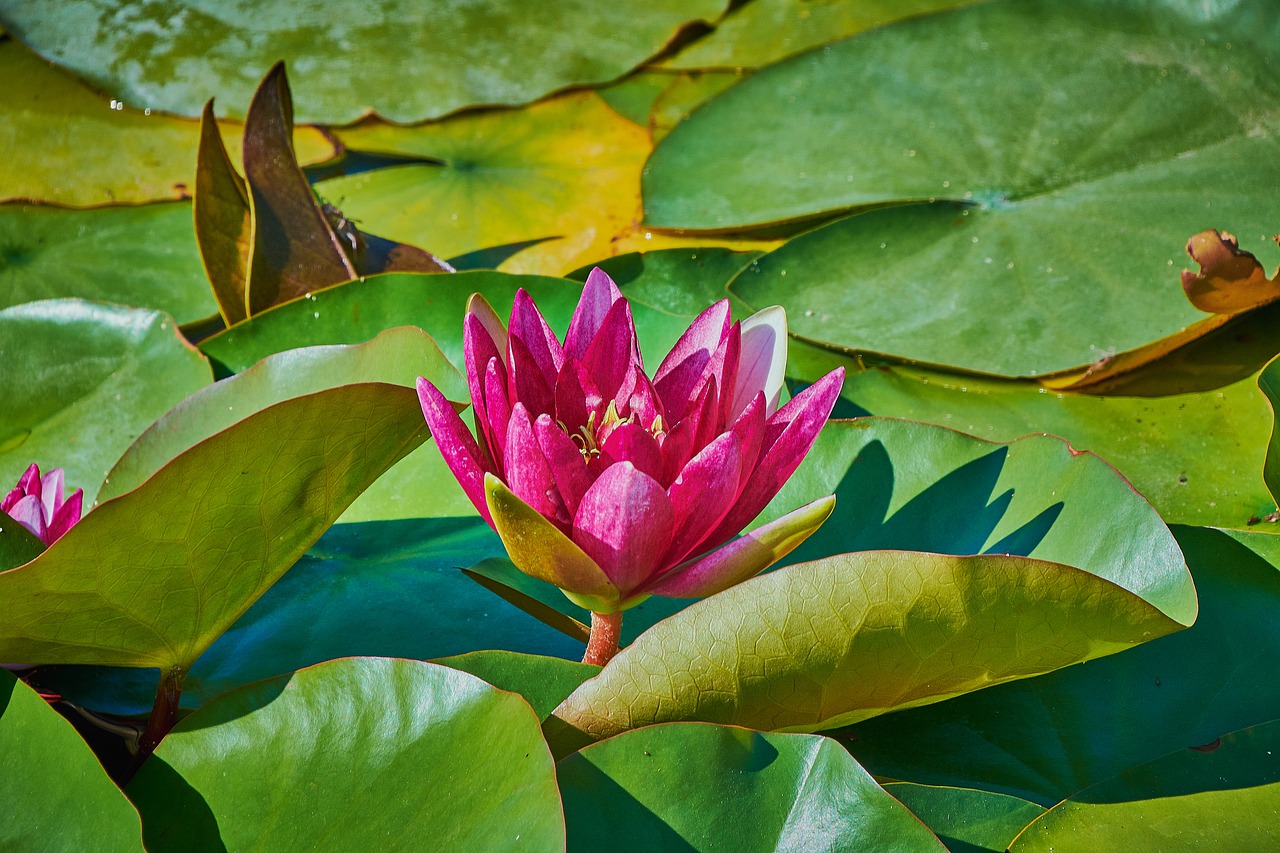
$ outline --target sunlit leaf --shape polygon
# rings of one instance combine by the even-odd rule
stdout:
[[[188,851],[217,838],[228,849],[362,849],[374,842],[381,850],[490,849],[517,844],[536,850],[564,848],[564,828],[551,757],[539,734],[536,715],[521,698],[495,689],[469,674],[419,661],[358,658],[327,663],[238,690],[179,723],[126,789],[142,815],[148,851]]]
[[[30,688],[15,679],[10,673],[0,668],[0,753],[5,771],[0,777],[0,796],[5,804],[6,818],[0,824],[0,848],[38,853],[42,851],[93,850],[108,853],[142,850],[142,834],[138,815],[107,775],[87,745],[71,726]]]
[[[283,58],[297,82],[299,116],[302,121],[344,124],[372,111],[401,123],[433,118],[473,105],[527,103],[564,87],[614,80],[657,52],[688,22],[715,19],[725,8],[724,0],[656,0],[602,4],[581,0],[561,0],[535,7],[492,0],[463,0],[444,16],[434,7],[383,0],[374,3],[279,3],[271,5],[272,26],[265,30],[262,7],[208,7],[186,0],[168,0],[139,7],[130,0],[70,0],[52,17],[18,0],[0,2],[0,16],[7,30],[46,57],[76,71],[113,96],[129,102],[194,117],[211,94],[234,115],[244,115],[258,75]]]
[[[23,304],[0,311],[0,398],[4,402],[0,425],[0,482],[6,492],[33,461],[45,469],[63,467],[68,486],[83,488],[86,508],[91,504],[108,470],[141,432],[170,407],[213,381],[205,358],[179,337],[172,318],[157,312],[121,308],[68,299]]]
[[[229,326],[247,319],[247,276],[254,243],[252,210],[246,183],[233,166],[218,129],[211,100],[205,106],[201,120],[201,133],[193,200],[194,228],[205,271],[225,325]]]
[[[827,738],[813,735],[761,733],[744,729],[693,723],[656,726],[625,733],[564,758],[557,767],[570,845],[575,849],[607,848],[618,852],[687,849],[702,851],[849,850],[944,850],[938,839],[886,792],[843,750]]]
[[[117,92],[99,93],[30,53],[16,41],[0,40],[0,72],[7,82],[0,94],[0,113],[6,118],[0,126],[0,147],[8,153],[0,164],[0,201],[27,199],[78,207],[189,198],[194,184],[196,153],[200,135],[198,123],[145,110],[150,104],[120,105]],[[302,163],[316,163],[333,157],[335,147],[316,128],[299,128],[292,137]],[[231,121],[222,127],[238,165],[242,125]]]
[[[598,672],[600,667],[557,658],[506,651],[473,651],[459,656],[436,659],[435,663],[470,673],[501,689],[519,693],[527,700],[541,719],[546,717],[556,706],[585,680]]]
[[[365,487],[427,436],[412,389],[370,383],[344,386],[278,403],[253,414],[181,453],[134,490],[97,506],[33,562],[0,574],[0,598],[6,602],[6,618],[0,626],[0,659],[44,663],[77,663],[185,669],[292,565]]]
[[[893,782],[884,786],[886,791],[903,803],[941,839],[952,853],[972,853],[1005,851],[1010,843],[1027,824],[1044,814],[1045,808],[1016,797],[969,788],[928,786],[911,783]]]

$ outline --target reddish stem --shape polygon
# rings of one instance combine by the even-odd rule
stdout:
[[[161,676],[153,708],[146,727],[139,740],[138,750],[133,768],[134,773],[142,765],[176,723],[180,696],[185,673],[183,668],[175,666]]]
[[[622,615],[620,611],[608,614],[592,612],[589,639],[582,663],[604,666],[618,653],[619,646]]]

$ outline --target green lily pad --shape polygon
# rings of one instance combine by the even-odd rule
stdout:
[[[434,660],[438,664],[470,673],[499,688],[520,694],[530,703],[540,720],[549,715],[554,708],[586,679],[598,673],[599,667],[559,658],[497,650],[485,650]]]
[[[340,387],[278,403],[253,414],[179,454],[133,491],[99,505],[34,561],[0,575],[0,598],[6,602],[6,618],[0,628],[0,660],[188,669],[200,654],[297,560],[362,490],[427,436],[413,390],[397,386],[369,383]]]
[[[1260,373],[1257,380],[1259,388],[1264,394],[1273,414],[1273,427],[1267,447],[1264,469],[1264,479],[1271,495],[1280,502],[1280,421],[1276,420],[1275,413],[1278,408],[1277,402],[1280,398],[1280,361],[1272,360]]]
[[[43,15],[22,2],[0,2],[0,19],[12,34],[48,58],[71,69],[121,100],[186,116],[197,116],[204,101],[214,95],[235,116],[243,116],[257,79],[276,61],[285,60],[295,81],[299,121],[345,125],[372,111],[400,123],[435,118],[468,106],[527,103],[565,87],[605,82],[620,76],[660,50],[688,22],[716,19],[725,6],[724,0],[632,2],[603,5],[579,0],[565,0],[535,8],[485,0],[466,0],[442,16],[437,10],[386,0],[374,4],[339,2],[317,5],[280,0],[270,7],[271,28],[264,31],[261,7],[207,7],[188,0],[171,0],[139,8],[126,0],[70,0],[56,16]]]
[[[537,717],[521,698],[498,690],[465,673],[423,662],[374,658],[356,658],[327,663],[241,689],[183,720],[173,729],[126,789],[142,815],[148,851],[193,850],[218,842],[228,849],[363,849],[372,843],[384,850],[489,849],[520,843],[534,849],[564,848],[564,828],[551,757],[537,727]]]
[[[6,771],[0,778],[0,796],[6,805],[6,819],[0,823],[0,846],[10,850],[37,851],[94,850],[107,851],[142,851],[142,832],[137,814],[72,727],[31,689],[0,668],[0,748]]]
[[[1268,187],[1280,182],[1275,129],[1280,126],[1280,95],[1268,52],[1215,40],[1213,28],[1181,22],[1167,13],[1016,0],[901,22],[760,71],[700,109],[659,144],[645,169],[646,222],[656,227],[730,229],[891,204],[796,238],[738,278],[732,289],[750,305],[780,302],[791,310],[793,332],[829,344],[1001,375],[1037,375],[1079,367],[1176,333],[1204,317],[1188,303],[1174,277],[1183,238],[1219,221],[1229,222],[1248,248],[1265,249],[1278,214]]]
[[[40,540],[6,513],[0,510],[0,571],[4,571],[30,561],[40,554],[46,547]]]
[[[875,418],[829,422],[803,463],[758,520],[765,521],[826,494],[835,494],[838,502],[830,520],[786,559],[796,563],[846,552],[897,549],[949,554],[1013,554],[1073,566],[1113,582],[1149,602],[1183,625],[1195,621],[1195,593],[1175,539],[1153,508],[1099,456],[1073,450],[1066,442],[1050,436],[1029,436],[1007,444],[994,444],[935,425]]]
[[[564,701],[545,725],[550,741],[562,751],[651,723],[695,720],[740,725],[767,730],[813,731],[846,725],[893,710],[910,708],[1112,653],[1186,626],[1194,614],[1172,618],[1152,603],[1086,571],[1030,558],[999,555],[957,557],[906,551],[875,551],[840,555],[771,572],[696,603],[647,631]]]
[[[0,201],[22,199],[79,207],[189,198],[193,188],[199,124],[136,107],[127,108],[40,59],[14,40],[0,41],[0,72],[9,83],[0,94],[0,113],[6,117],[0,128],[0,144],[9,154],[0,165]],[[293,138],[301,162],[314,163],[334,157],[334,146],[317,128],[300,128]],[[230,122],[224,129],[238,163],[242,127]]]
[[[991,440],[1007,441],[1032,432],[1046,432],[1067,438],[1076,449],[1095,452],[1113,464],[1153,504],[1167,522],[1244,527],[1250,518],[1264,516],[1276,507],[1261,478],[1269,424],[1267,405],[1253,377],[1202,390],[1163,396],[1098,396],[1050,391],[1034,383],[959,376],[917,368],[884,366],[847,375],[843,394],[855,413],[900,417],[941,424]],[[840,362],[856,369],[856,362],[828,356],[816,357],[793,345],[791,353],[793,371],[812,381]]]
[[[426,376],[451,400],[467,401],[466,383],[427,334],[414,327],[402,327],[385,331],[372,340],[361,345],[312,347],[290,350],[267,357],[249,370],[205,388],[183,401],[149,427],[113,467],[99,495],[100,502],[131,491],[182,452],[252,414],[277,403],[342,385],[377,382],[413,387],[418,376]]]
[[[908,17],[964,5],[971,0],[808,0],[755,0],[736,8],[719,22],[714,31],[673,56],[658,63],[658,67],[690,69],[723,68],[758,68],[811,48]]]
[[[775,734],[696,723],[676,723],[628,732],[564,758],[557,767],[570,845],[572,849],[742,851],[807,850],[944,850],[937,838],[886,792],[845,752],[832,741],[817,735]]]
[[[1280,721],[1274,721],[1217,738],[1212,743],[1176,752],[1102,782],[1057,805],[1026,829],[1012,846],[1013,853],[1093,851],[1104,849],[1154,849],[1165,851],[1197,851],[1206,849],[1257,850],[1274,849],[1280,842],[1280,772],[1275,755],[1280,749]]]
[[[973,789],[921,785],[913,783],[892,782],[885,785],[885,790],[905,805],[932,830],[938,835],[952,853],[1003,853],[1022,829],[1045,813],[1045,809],[1037,804],[1015,797]]]
[[[154,420],[185,397],[209,384],[212,378],[206,359],[179,336],[172,317],[161,313],[66,299],[28,303],[0,310],[0,359],[6,366],[0,377],[0,399],[4,399],[5,414],[0,429],[0,480],[6,492],[33,461],[43,469],[64,468],[68,488],[84,488],[86,508],[90,506],[107,471],[131,443]]]
[[[164,311],[184,323],[217,313],[217,305],[208,286],[192,232],[192,216],[190,204],[178,203],[79,211],[18,204],[0,205],[0,308],[51,298],[74,297]]]
[[[639,126],[647,128],[650,111],[655,100],[673,81],[674,75],[668,72],[641,69],[620,81],[595,90],[613,110]]]
[[[1259,675],[1280,668],[1280,625],[1274,617],[1280,604],[1280,536],[1177,526],[1175,530],[1194,576],[1200,600],[1200,614],[1194,626],[1117,655],[1012,684],[1002,685],[936,705],[863,722],[836,735],[865,767],[877,775],[934,785],[976,788],[1012,795],[1048,807],[1127,770],[1182,748],[1210,743],[1223,734],[1272,720],[1280,703],[1280,684]]]

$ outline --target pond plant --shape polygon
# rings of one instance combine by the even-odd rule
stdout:
[[[0,748],[0,848],[19,850],[1129,850],[1272,849],[1280,839],[1280,621],[1278,285],[1280,25],[1269,0],[1205,4],[1168,0],[776,0],[527,4],[461,0],[446,17],[432,3],[227,4],[0,0],[0,138]]]

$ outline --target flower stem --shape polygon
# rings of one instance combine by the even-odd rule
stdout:
[[[162,674],[152,711],[138,744],[138,750],[130,777],[137,771],[176,722],[182,685],[186,674],[183,668],[176,666]]]
[[[582,663],[604,666],[618,653],[622,615],[620,611],[608,614],[592,612],[589,639]]]

